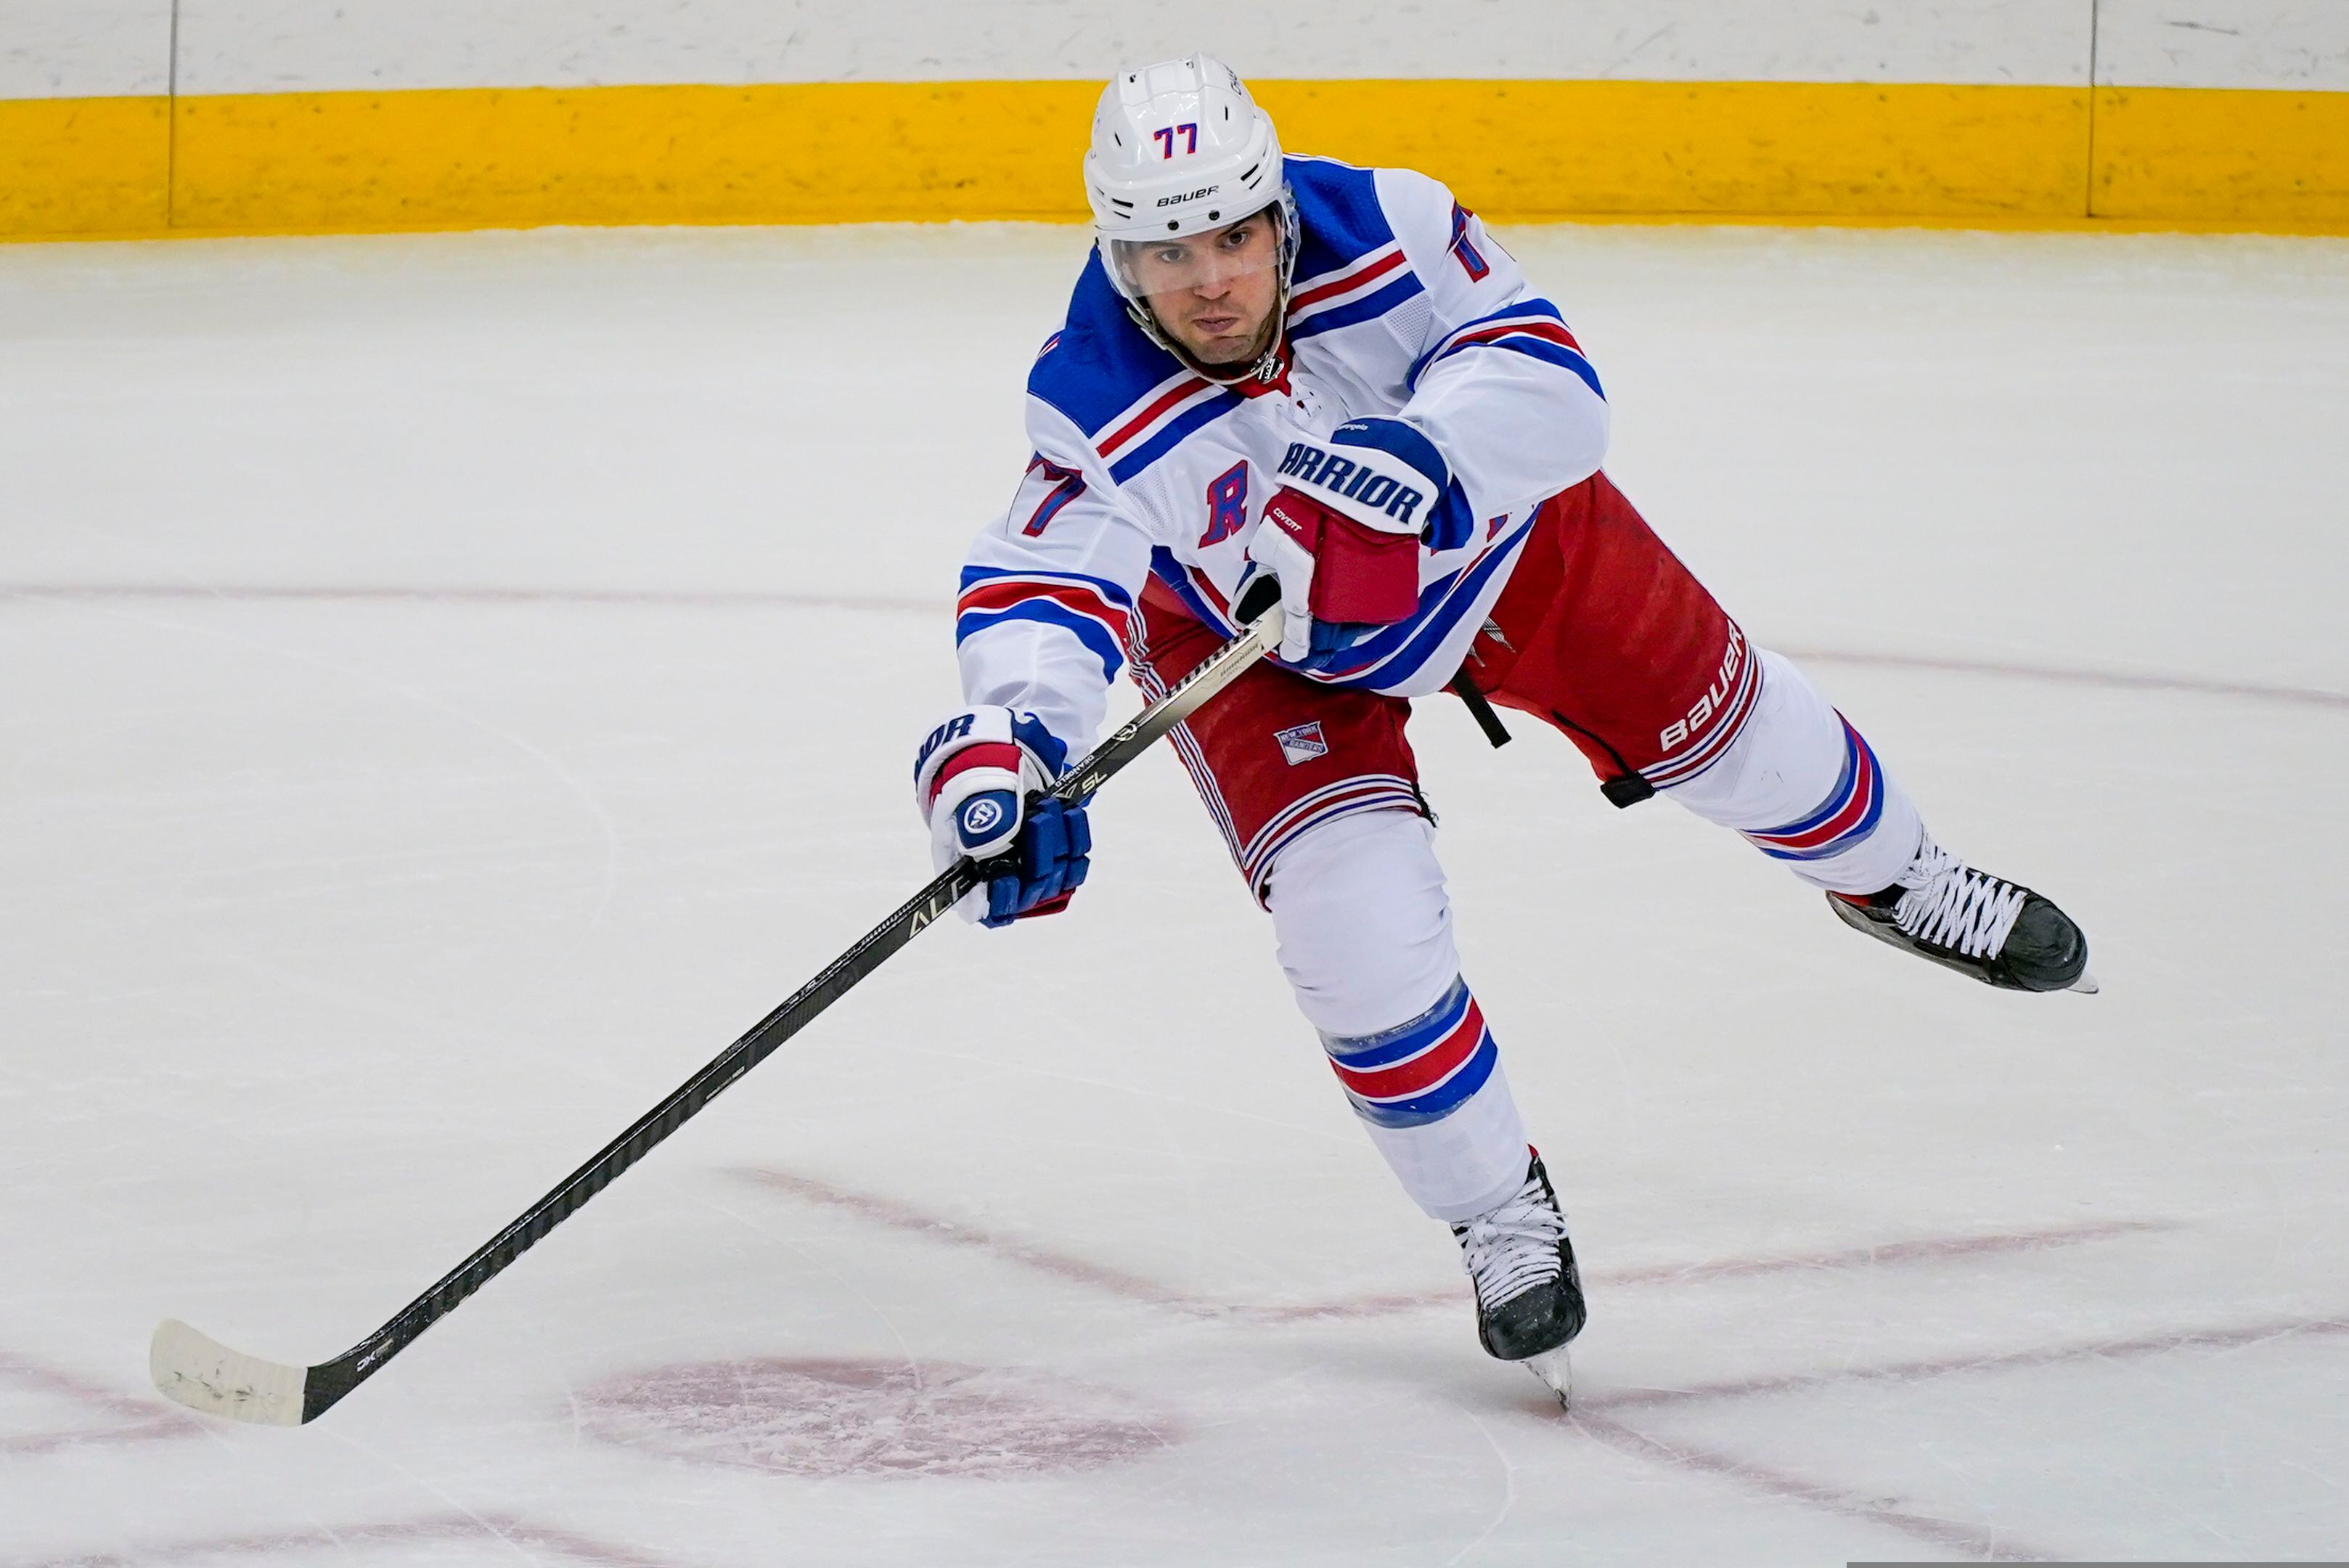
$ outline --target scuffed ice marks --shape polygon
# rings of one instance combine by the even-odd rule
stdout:
[[[1036,1371],[837,1359],[760,1359],[688,1364],[608,1379],[587,1390],[581,1399],[588,1432],[603,1439],[681,1459],[802,1477],[888,1476],[1015,1478],[1092,1470],[1158,1453],[1175,1440],[1175,1423],[1124,1393]]]

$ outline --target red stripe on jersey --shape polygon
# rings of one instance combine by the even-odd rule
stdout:
[[[1462,346],[1489,342],[1511,335],[1531,336],[1556,343],[1581,354],[1578,343],[1568,330],[1557,323],[1542,317],[1518,322],[1504,323],[1464,334],[1447,345],[1444,353]]]
[[[1404,254],[1398,248],[1378,262],[1356,273],[1320,283],[1292,297],[1289,306],[1290,315],[1326,299],[1350,291],[1382,275],[1405,263]]]
[[[1194,395],[1210,383],[1195,376],[1171,389],[1124,425],[1097,443],[1098,454],[1105,459],[1177,403]]]
[[[1192,585],[1213,607],[1220,613],[1229,611],[1229,602],[1206,573],[1196,566],[1185,566],[1185,573]]]
[[[1036,599],[1050,599],[1075,612],[1106,621],[1122,643],[1129,639],[1130,613],[1106,600],[1098,593],[1081,585],[996,578],[976,586],[959,597],[956,613],[1002,611]]]

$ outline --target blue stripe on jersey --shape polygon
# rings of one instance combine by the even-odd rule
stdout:
[[[1113,482],[1122,485],[1132,480],[1192,434],[1244,406],[1247,400],[1236,393],[1223,391],[1168,421],[1148,440],[1120,456],[1109,470]]]
[[[1464,343],[1457,339],[1480,327],[1527,316],[1544,317],[1564,327],[1563,317],[1554,305],[1543,298],[1527,299],[1457,327],[1412,365],[1405,379],[1406,390],[1415,390],[1423,375],[1436,362],[1470,348],[1502,348],[1522,353],[1565,369],[1585,382],[1595,394],[1604,400],[1605,393],[1594,369],[1583,355],[1560,344],[1528,335],[1518,335],[1479,343]]]
[[[1324,1039],[1325,1048],[1345,1068],[1360,1071],[1381,1067],[1414,1055],[1451,1033],[1465,1015],[1471,997],[1464,980],[1456,977],[1452,986],[1436,1003],[1420,1017],[1375,1035]]]
[[[1312,677],[1326,683],[1392,685],[1408,679],[1457,626],[1462,616],[1471,608],[1485,583],[1520,553],[1531,527],[1531,516],[1506,542],[1485,554],[1471,568],[1439,579],[1422,591],[1423,610],[1349,650],[1345,668],[1327,670]]]
[[[1392,243],[1396,237],[1379,201],[1373,171],[1323,158],[1294,155],[1284,158],[1284,168],[1299,217],[1300,244],[1294,275],[1300,279],[1311,279],[1343,267]]]
[[[1365,297],[1312,315],[1288,329],[1288,336],[1293,341],[1378,318],[1425,290],[1415,274],[1406,266],[1389,283]]]
[[[1134,603],[1132,595],[1111,580],[1069,572],[1029,568],[1003,569],[968,565],[962,569],[957,592],[966,592],[981,582],[1004,577],[1032,578],[1069,582],[1086,586],[1114,606],[1130,610]]]
[[[986,628],[1011,621],[1034,621],[1067,629],[1102,661],[1105,680],[1114,680],[1124,660],[1113,633],[1100,619],[1080,614],[1050,598],[1038,598],[1020,602],[1000,611],[975,611],[959,616],[956,623],[957,646]]]
[[[1531,297],[1461,324],[1444,334],[1435,346],[1419,357],[1405,375],[1406,389],[1414,389],[1419,379],[1435,359],[1444,355],[1447,349],[1459,347],[1453,339],[1477,327],[1504,320],[1533,316],[1546,317],[1564,327],[1563,316],[1552,303],[1544,298]]]
[[[1512,350],[1556,365],[1577,376],[1598,396],[1604,400],[1605,394],[1594,369],[1581,354],[1547,340],[1526,336],[1514,336],[1492,341],[1462,346],[1467,348]]]
[[[1227,622],[1198,591],[1183,566],[1164,545],[1153,545],[1150,568],[1154,576],[1177,597],[1201,624],[1228,635],[1230,631]]]
[[[1530,524],[1509,542],[1491,551],[1459,577],[1452,591],[1433,613],[1424,618],[1399,654],[1378,673],[1381,682],[1390,684],[1419,668],[1454,630],[1463,616],[1470,610],[1488,580],[1516,559],[1530,530]]]

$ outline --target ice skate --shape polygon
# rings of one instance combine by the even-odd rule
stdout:
[[[1481,1344],[1495,1358],[1524,1363],[1565,1407],[1571,1395],[1567,1345],[1584,1327],[1586,1308],[1566,1223],[1538,1155],[1533,1154],[1524,1185],[1503,1204],[1452,1228],[1475,1290]]]
[[[1897,883],[1872,895],[1827,894],[1828,905],[1844,922],[1882,940],[2001,988],[2037,992],[2069,990],[2094,994],[2098,985],[2086,971],[2087,943],[2079,927],[2050,900],[2031,889],[1967,866],[1927,838],[1917,857]]]

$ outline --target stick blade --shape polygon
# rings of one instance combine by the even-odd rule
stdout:
[[[304,1396],[308,1369],[273,1363],[233,1350],[179,1320],[165,1320],[156,1330],[150,1345],[150,1375],[159,1392],[196,1411],[253,1424],[299,1426],[304,1422]]]

